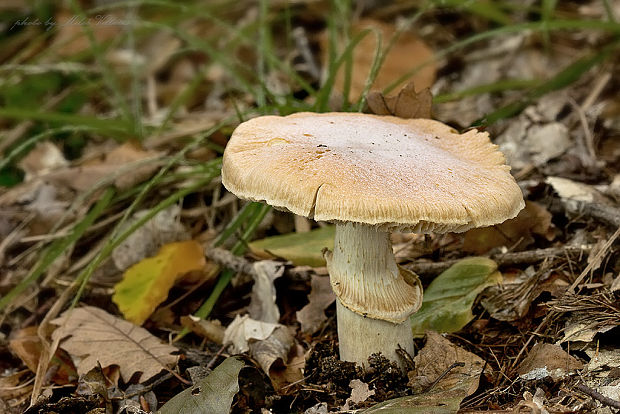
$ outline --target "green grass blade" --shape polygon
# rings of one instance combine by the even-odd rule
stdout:
[[[97,255],[81,273],[76,277],[76,282],[79,283],[79,288],[72,302],[72,307],[77,304],[93,272],[112,254],[113,250],[117,247],[132,234],[149,220],[153,218],[157,213],[169,207],[177,202],[184,197],[209,183],[214,178],[219,174],[215,171],[214,174],[197,181],[192,185],[186,188],[180,189],[163,200],[151,209],[147,213],[121,233],[110,238]],[[117,225],[116,229],[120,229],[122,222]]]
[[[502,91],[526,89],[531,88],[540,84],[542,80],[536,79],[505,79],[495,82],[481,85],[455,92],[437,95],[433,99],[433,103],[442,103],[459,100],[466,97],[490,93],[502,92]]]
[[[255,214],[257,210],[260,206],[260,203],[256,203],[248,203],[242,207],[242,208],[232,221],[231,220],[215,240],[213,244],[215,248],[219,246],[224,242],[241,227],[247,218]]]
[[[55,135],[69,132],[90,131],[97,131],[97,128],[74,126],[69,126],[65,127],[57,128],[47,130],[39,134],[34,135],[21,142],[0,160],[0,171],[9,166],[22,156],[26,154],[36,143],[42,140]]]
[[[0,108],[0,117],[19,120],[31,120],[55,123],[97,129],[97,132],[110,137],[129,137],[134,136],[129,132],[131,129],[131,123],[124,120],[116,119],[106,119],[95,117],[56,112],[44,112],[20,108]]]
[[[217,301],[234,274],[234,272],[226,268],[222,273],[208,298],[194,314],[196,316],[204,319],[210,314]],[[231,250],[232,253],[236,255],[240,255],[247,249],[247,244],[266,214],[270,211],[271,207],[265,204],[259,204],[259,208],[250,219],[247,227],[239,241],[235,244]],[[180,338],[187,333],[185,329],[179,335]]]
[[[0,299],[0,310],[5,308],[13,299],[27,288],[32,283],[39,279],[49,267],[71,244],[76,242],[93,223],[110,203],[115,193],[114,189],[109,187],[88,214],[78,223],[73,228],[72,232],[68,236],[55,240],[44,252],[41,259],[27,277],[26,277],[6,295]]]
[[[601,62],[607,59],[620,45],[617,41],[598,52],[580,59],[570,65],[556,74],[554,77],[531,90],[524,99],[511,103],[489,114],[482,119],[475,122],[472,126],[490,125],[498,121],[518,114],[535,100],[550,92],[561,89],[571,84],[576,81],[586,72]]]
[[[116,76],[114,72],[109,65],[100,44],[96,40],[92,27],[89,25],[83,25],[82,28],[90,44],[90,47],[98,65],[101,69],[104,82],[113,95],[113,106],[119,109],[124,119],[129,122],[131,126],[135,126],[130,108],[123,94]],[[88,17],[77,0],[69,0],[74,13],[79,17],[81,21],[88,21]],[[137,131],[131,131],[134,133]]]
[[[434,61],[438,60],[452,53],[472,44],[488,39],[507,34],[518,33],[530,31],[537,32],[548,30],[548,31],[569,30],[597,30],[611,33],[612,34],[620,34],[620,25],[614,22],[594,20],[558,20],[546,22],[537,21],[521,23],[489,30],[484,32],[475,34],[435,53],[435,56],[423,62],[397,79],[385,88],[383,92],[387,93],[391,92],[394,88],[409,78]]]

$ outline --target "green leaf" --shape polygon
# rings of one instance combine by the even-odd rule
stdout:
[[[231,407],[234,396],[239,390],[238,379],[239,372],[245,364],[236,358],[230,357],[218,366],[212,373],[189,388],[176,395],[163,406],[157,413],[160,414],[201,414],[224,413],[230,412]]]
[[[460,404],[463,398],[456,395],[445,395],[447,393],[441,392],[432,392],[402,397],[382,402],[362,412],[362,414],[454,414],[459,410]]]
[[[269,254],[289,260],[295,265],[324,266],[325,262],[322,252],[323,248],[333,249],[335,230],[334,225],[321,228],[303,233],[292,233],[284,235],[268,237],[263,239],[252,242],[249,246],[252,252],[260,256],[268,256]]]
[[[411,316],[412,331],[415,336],[422,336],[428,329],[440,332],[455,332],[461,329],[474,318],[471,308],[478,294],[487,287],[502,282],[502,275],[497,269],[497,265],[493,260],[482,257],[474,257],[461,260],[439,275],[428,287],[424,293],[423,304],[419,311]]]

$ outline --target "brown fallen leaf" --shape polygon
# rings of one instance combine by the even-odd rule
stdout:
[[[297,388],[288,386],[292,384],[299,384],[300,380],[304,377],[303,372],[306,360],[305,357],[305,350],[302,345],[296,342],[289,353],[289,359],[284,367],[273,365],[270,369],[269,376],[273,386],[277,392],[289,394],[296,392]]]
[[[279,325],[267,339],[257,341],[253,341],[249,344],[250,350],[250,354],[259,364],[265,373],[270,374],[273,368],[281,368],[285,367],[288,359],[288,355],[291,348],[294,344],[294,338],[288,329],[284,325]]]
[[[336,298],[331,287],[329,277],[321,277],[316,275],[312,275],[311,284],[311,292],[308,296],[309,303],[296,313],[297,319],[301,325],[301,331],[306,334],[313,334],[320,328],[327,318],[325,315],[324,310],[334,302]]]
[[[24,181],[29,181],[35,177],[46,174],[59,168],[67,167],[69,164],[59,148],[51,142],[47,141],[43,141],[36,144],[34,148],[28,152],[28,153],[24,158],[19,161],[18,165],[25,173]]]
[[[429,62],[433,55],[431,48],[422,40],[411,31],[405,30],[400,33],[385,56],[383,62],[371,87],[377,90],[383,90],[398,79],[409,73],[424,62]],[[377,36],[372,32],[364,36],[354,49],[352,54],[353,68],[350,87],[349,100],[354,102],[362,95],[373,64],[378,46]],[[365,30],[370,29],[381,36],[381,50],[385,53],[389,44],[398,31],[395,25],[372,19],[363,19],[351,25],[351,39]],[[421,90],[430,87],[435,80],[437,68],[435,62],[430,62],[395,87],[400,87],[406,80],[413,80]],[[343,91],[345,82],[344,69],[341,67],[335,80],[335,90]],[[327,56],[327,36],[323,36],[322,42],[324,61]]]
[[[66,311],[51,323],[60,326],[52,333],[52,339],[59,342],[59,346],[68,352],[76,362],[79,375],[85,374],[99,363],[104,368],[114,364],[119,366],[122,379],[127,383],[135,373],[141,372],[140,380],[145,381],[156,375],[162,370],[168,370],[176,364],[178,356],[171,354],[179,350],[174,347],[163,343],[156,337],[150,334],[147,330],[112,315],[99,308],[87,306]]]
[[[109,152],[101,159],[86,162],[78,166],[58,169],[44,176],[46,180],[79,191],[84,191],[90,189],[100,180],[118,174],[114,180],[114,185],[120,189],[128,189],[150,177],[159,167],[161,163],[158,151],[144,151],[138,144],[127,142]]]
[[[519,366],[517,372],[522,379],[542,379],[549,376],[555,379],[562,378],[570,372],[583,368],[583,363],[563,350],[561,346],[552,344],[542,343],[538,343],[533,347],[528,355]]]
[[[41,341],[37,333],[38,326],[31,326],[21,329],[13,334],[9,342],[9,347],[13,353],[17,355],[32,372],[36,373],[42,351],[42,346]],[[50,363],[47,371],[51,376],[50,380],[57,385],[62,385],[70,383],[76,380],[78,376],[70,357],[61,349],[57,350]]]
[[[481,255],[496,247],[505,246],[517,251],[522,250],[526,247],[534,242],[533,235],[538,235],[550,241],[555,237],[555,227],[551,221],[551,213],[543,206],[534,202],[526,201],[525,208],[519,212],[518,216],[501,224],[495,226],[472,229],[466,232],[462,249],[466,252]]]
[[[201,337],[220,345],[223,343],[225,329],[222,326],[219,320],[205,320],[192,315],[189,315],[180,317],[180,321],[183,327],[190,330]]]
[[[471,394],[477,389],[484,362],[481,358],[453,344],[436,332],[430,331],[426,333],[426,344],[414,358],[415,369],[409,372],[409,386],[417,392],[428,391],[431,386],[434,392],[445,392],[445,396],[458,397],[462,399]],[[453,366],[457,363],[462,363],[462,366]]]
[[[390,115],[402,118],[431,118],[432,96],[429,88],[422,89],[420,92],[416,92],[413,80],[401,89],[397,95],[385,97],[380,91],[373,91],[368,94],[367,101],[370,110],[377,115]]]

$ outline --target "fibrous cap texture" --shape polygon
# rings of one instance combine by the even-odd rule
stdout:
[[[224,186],[239,197],[255,201],[263,201],[275,207],[321,221],[366,223],[387,230],[429,232],[465,231],[470,228],[496,224],[515,216],[524,206],[522,194],[510,172],[503,155],[489,139],[487,133],[471,130],[462,134],[442,123],[428,119],[410,119],[354,113],[297,113],[286,117],[262,116],[240,124],[234,132],[226,148],[223,161],[222,178]]]

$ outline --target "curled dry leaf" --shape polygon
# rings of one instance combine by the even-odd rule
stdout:
[[[308,304],[304,306],[301,310],[296,313],[297,319],[301,325],[301,332],[308,334],[313,334],[320,328],[327,318],[324,313],[325,309],[333,303],[336,298],[331,287],[329,277],[322,277],[313,274],[311,281],[311,292],[308,296]]]
[[[272,368],[283,368],[287,363],[289,351],[294,344],[294,338],[286,326],[279,325],[270,336],[263,340],[249,343],[250,354],[259,364],[265,373],[271,374]]]
[[[259,321],[252,319],[247,315],[241,316],[237,315],[233,321],[225,330],[223,342],[225,344],[232,344],[234,352],[241,353],[249,351],[249,341],[260,341],[269,337],[279,325],[275,323],[270,323]]]
[[[190,330],[201,337],[220,345],[223,343],[225,329],[223,328],[218,320],[210,321],[212,320],[205,320],[192,315],[182,316],[180,319],[182,326]]]
[[[104,368],[114,364],[119,366],[122,379],[127,383],[135,373],[141,372],[140,381],[145,381],[156,375],[162,370],[171,368],[175,365],[178,357],[172,353],[179,351],[175,347],[165,344],[146,330],[131,323],[116,317],[99,308],[87,306],[66,311],[51,323],[60,326],[51,334],[54,341],[59,342],[59,346],[70,354],[76,363],[78,374],[85,374],[99,363]]]
[[[432,96],[429,88],[423,89],[417,93],[413,81],[402,88],[398,94],[394,96],[385,96],[379,91],[371,91],[366,99],[370,110],[377,115],[391,115],[403,118],[431,118]]]
[[[542,389],[537,387],[535,394],[536,395],[532,395],[529,391],[524,392],[523,396],[524,400],[520,401],[518,405],[515,408],[515,412],[522,412],[521,408],[525,407],[533,413],[538,414],[549,414],[545,407],[545,394]]]
[[[286,363],[289,351],[294,343],[294,339],[286,327],[279,324],[254,320],[247,315],[241,316],[238,315],[227,328],[224,334],[223,344],[233,344],[233,352],[241,353],[249,350],[252,357],[257,360],[265,373],[269,374],[272,365],[277,361],[282,364]]]
[[[258,320],[271,323],[277,323],[280,317],[279,309],[276,304],[276,292],[274,284],[274,280],[283,275],[284,271],[284,264],[274,261],[265,260],[256,262],[253,265],[254,284],[252,288],[251,299],[248,311],[252,318]]]

